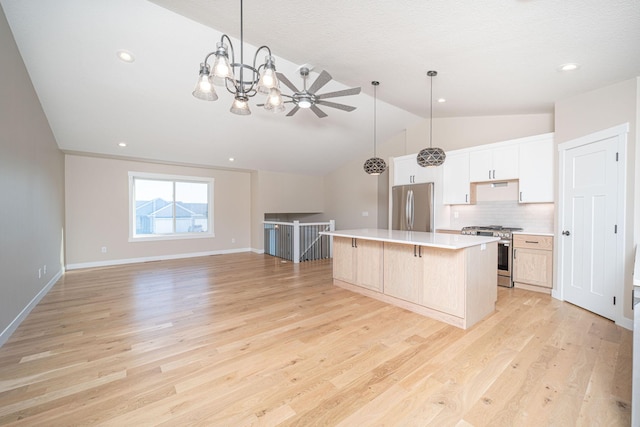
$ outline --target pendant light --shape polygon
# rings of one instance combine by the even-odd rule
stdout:
[[[380,83],[377,81],[372,81],[371,83],[374,89],[374,128],[373,132],[374,136],[374,157],[370,158],[366,160],[363,167],[365,172],[370,175],[376,176],[381,174],[385,172],[387,166],[385,161],[383,159],[376,156],[376,115],[377,87]]]
[[[437,71],[428,71],[427,74],[431,79],[430,100],[430,109],[429,142],[429,147],[421,150],[418,154],[416,159],[418,164],[423,167],[434,166],[439,166],[444,163],[446,156],[445,152],[440,148],[432,148],[432,133],[433,111],[433,77],[437,75]]]

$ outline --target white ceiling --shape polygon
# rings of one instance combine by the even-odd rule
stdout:
[[[200,63],[224,33],[229,34],[239,52],[240,0],[0,0],[56,139],[62,150],[216,166],[323,175],[359,155],[363,161],[373,154],[373,105],[371,80],[379,80],[377,134],[378,144],[428,116],[429,81],[425,71],[436,70],[440,73],[434,79],[434,97],[445,97],[448,102],[434,106],[434,117],[551,113],[557,100],[640,75],[640,0],[379,0],[375,2],[356,0],[244,1],[244,63],[252,61],[256,46],[267,44],[276,58],[276,65],[297,87],[303,85],[295,69],[302,64],[314,64],[316,72],[327,70],[335,79],[318,92],[322,93],[357,86],[363,87],[363,94],[331,100],[358,107],[353,113],[324,107],[329,116],[319,120],[311,111],[301,110],[294,116],[276,115],[255,106],[262,99],[251,99],[253,115],[239,118],[228,111],[233,97],[219,90],[220,100],[208,104],[191,96]],[[117,49],[128,49],[137,59],[130,65],[115,58]],[[560,73],[557,67],[570,61],[582,65],[576,72]],[[124,149],[116,145],[122,140],[129,145]]]

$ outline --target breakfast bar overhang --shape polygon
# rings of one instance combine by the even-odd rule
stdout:
[[[497,285],[496,266],[498,237],[489,237],[378,229],[354,229],[325,232],[321,233],[333,237],[333,283],[341,287],[452,325],[465,330],[494,312],[497,298]]]

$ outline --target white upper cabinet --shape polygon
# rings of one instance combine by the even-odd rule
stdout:
[[[463,152],[448,152],[443,166],[443,204],[471,204],[469,172],[469,152],[465,151]]]
[[[471,182],[479,182],[518,179],[519,173],[519,149],[518,145],[508,145],[508,146],[477,150],[470,151],[469,158],[469,177]]]
[[[540,139],[524,142],[520,144],[519,201],[521,203],[549,203],[554,202],[554,195],[553,182],[554,176],[553,172],[554,158],[554,142],[553,133],[542,135]]]
[[[437,169],[442,167],[421,167],[417,162],[417,155],[414,154],[394,158],[394,179],[393,186],[419,183],[434,182],[437,174]]]

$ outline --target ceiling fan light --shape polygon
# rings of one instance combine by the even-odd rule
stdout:
[[[312,102],[310,97],[306,96],[301,96],[298,100],[298,101],[297,105],[301,108],[307,109],[311,107],[312,106]]]
[[[386,162],[381,158],[377,157],[373,157],[366,160],[363,166],[365,172],[370,175],[376,176],[381,174],[385,172],[387,167]]]
[[[230,110],[233,113],[239,115],[250,115],[251,113],[248,102],[248,97],[239,95],[235,97]]]
[[[213,82],[210,74],[209,73],[209,68],[205,64],[201,64],[200,74],[192,95],[197,98],[201,100],[208,101],[214,101],[218,99],[218,96],[213,86]]]
[[[418,164],[423,167],[435,166],[439,166],[443,164],[446,157],[446,153],[441,148],[435,147],[429,147],[421,150],[418,154],[416,159]]]

